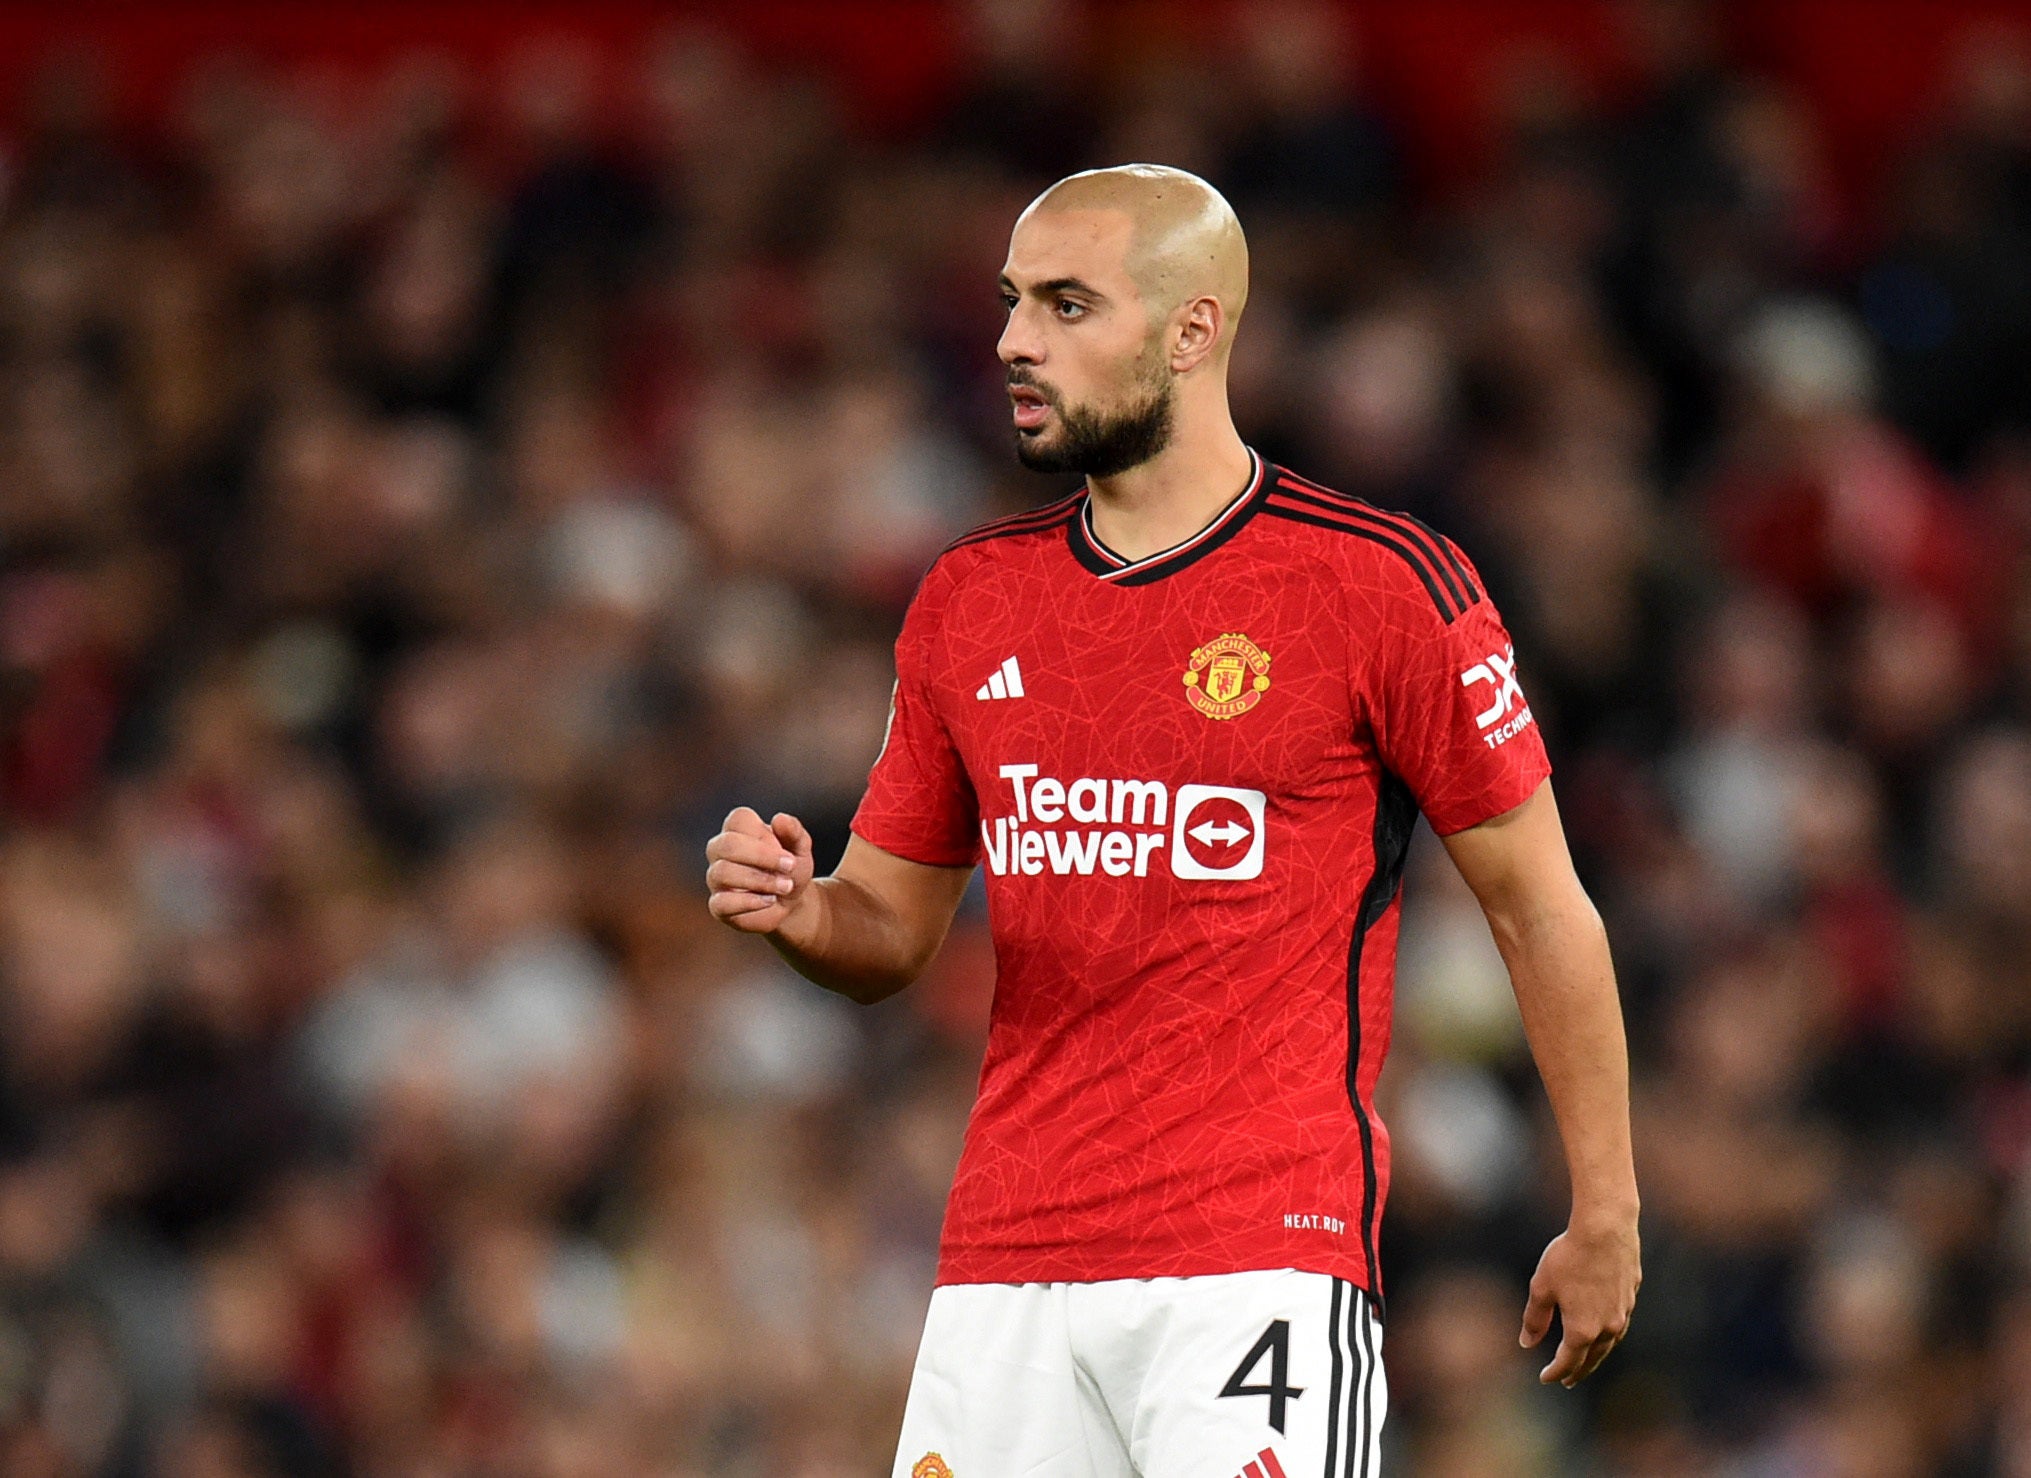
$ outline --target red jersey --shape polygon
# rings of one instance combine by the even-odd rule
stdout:
[[[984,863],[998,972],[985,1063],[944,1225],[939,1282],[1087,1281],[1288,1267],[1341,1277],[1381,1294],[1374,1247],[1389,1171],[1388,1139],[1371,1101],[1390,1035],[1400,876],[1418,810],[1441,835],[1483,822],[1527,800],[1550,767],[1514,672],[1513,646],[1467,558],[1422,523],[1314,485],[1252,456],[1251,482],[1217,520],[1187,543],[1136,562],[1117,557],[1094,536],[1085,494],[981,528],[955,542],[925,576],[899,637],[892,719],[853,830],[890,854],[941,867]]]

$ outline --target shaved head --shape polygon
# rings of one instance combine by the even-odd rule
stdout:
[[[1152,322],[1161,320],[1183,304],[1201,296],[1217,298],[1225,312],[1219,352],[1223,358],[1246,303],[1248,291],[1248,255],[1245,237],[1234,211],[1218,190],[1196,175],[1170,166],[1130,164],[1079,172],[1050,187],[1027,208],[1017,225],[1044,214],[1087,211],[1125,215],[1129,228],[1126,268],[1140,290]]]
[[[1184,427],[1188,435],[1223,426],[1237,449],[1225,396],[1229,352],[1248,291],[1247,248],[1240,225],[1227,201],[1203,179],[1174,167],[1134,164],[1082,172],[1060,181],[1030,204],[1015,225],[999,287],[1010,315],[997,350],[1007,369],[1018,455],[1031,468],[1110,478],[1162,455]]]

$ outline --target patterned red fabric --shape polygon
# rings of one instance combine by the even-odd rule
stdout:
[[[1371,1104],[1389,1033],[1402,857],[1418,808],[1441,834],[1474,825],[1527,800],[1550,769],[1514,674],[1511,642],[1465,557],[1432,531],[1257,462],[1248,488],[1202,536],[1133,564],[1098,543],[1082,496],[975,532],[948,549],[924,579],[898,642],[894,717],[853,828],[876,847],[930,865],[984,864],[998,973],[986,1061],[944,1227],[940,1282],[1088,1281],[1288,1267],[1346,1278],[1379,1295],[1373,1248],[1388,1176],[1388,1142]]]

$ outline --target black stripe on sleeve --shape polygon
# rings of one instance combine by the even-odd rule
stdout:
[[[1263,513],[1285,520],[1338,531],[1374,543],[1390,550],[1401,558],[1415,571],[1445,623],[1452,624],[1457,615],[1447,594],[1424,561],[1407,545],[1395,537],[1372,527],[1347,521],[1344,517],[1310,513],[1297,506],[1285,505],[1277,500],[1291,495],[1279,492],[1265,503]]]
[[[1388,532],[1414,548],[1432,573],[1444,584],[1459,612],[1463,612],[1475,601],[1455,578],[1445,559],[1425,536],[1431,532],[1409,516],[1386,514],[1359,500],[1313,492],[1287,479],[1279,479],[1281,495]]]
[[[992,521],[966,532],[946,546],[945,552],[993,539],[1046,531],[1056,527],[1075,514],[1080,494],[1041,508]]]
[[[1468,593],[1470,605],[1481,600],[1481,594],[1475,588],[1463,557],[1457,547],[1451,540],[1421,524],[1430,533]]]
[[[1457,576],[1457,587],[1463,596],[1463,608],[1477,603],[1481,598],[1450,541],[1413,515],[1395,510],[1382,510],[1361,500],[1356,500],[1371,515],[1382,520],[1396,520],[1409,531],[1417,531],[1410,536],[1447,567],[1449,586]]]
[[[1329,489],[1281,468],[1278,484],[1294,493],[1310,493],[1327,505],[1393,530],[1414,543],[1437,568],[1464,610],[1482,599],[1465,566],[1464,560],[1450,541],[1414,515],[1399,510],[1383,509],[1356,496]]]

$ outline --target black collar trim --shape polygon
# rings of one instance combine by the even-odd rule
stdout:
[[[1227,542],[1247,523],[1264,499],[1266,462],[1250,448],[1251,474],[1244,488],[1206,527],[1181,543],[1133,562],[1107,548],[1092,530],[1090,491],[1079,499],[1076,515],[1067,522],[1069,549],[1082,566],[1109,584],[1128,586],[1145,585],[1186,568]]]

